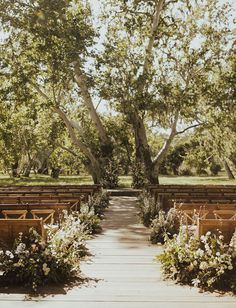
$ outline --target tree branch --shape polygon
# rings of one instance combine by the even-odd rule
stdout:
[[[64,150],[65,150],[70,153],[74,156],[78,156],[79,155],[75,153],[75,152],[68,148],[60,144],[57,145]]]
[[[176,134],[177,135],[181,134],[192,128],[194,128],[202,125],[206,123],[198,123],[193,125],[192,125],[186,128],[181,131],[177,131]]]
[[[170,146],[172,141],[176,135],[177,133],[177,129],[176,131],[177,125],[177,124],[179,117],[179,112],[176,112],[171,128],[171,130],[170,134],[166,140],[165,140],[164,144],[161,149],[153,160],[153,166],[158,165],[161,163],[165,156]]]

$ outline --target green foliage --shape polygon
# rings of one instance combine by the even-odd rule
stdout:
[[[114,161],[109,160],[104,166],[103,170],[102,174],[103,172],[101,183],[104,188],[110,188],[110,189],[118,187],[119,178],[118,177],[119,173],[119,169],[117,163],[113,160]]]
[[[164,243],[165,239],[168,238],[172,238],[174,235],[179,233],[180,222],[180,218],[177,212],[174,208],[171,208],[166,214],[164,211],[160,210],[157,217],[153,219],[150,226],[151,228],[150,239],[153,244],[162,243]]]
[[[109,194],[106,190],[102,189],[102,191],[93,195],[90,200],[88,204],[90,209],[93,209],[95,214],[102,218],[104,211],[109,205],[109,198],[110,198]]]
[[[232,291],[236,293],[236,266],[235,243],[236,234],[234,234],[230,245],[223,244],[223,235],[216,235],[209,232],[204,236],[199,239],[194,236],[189,236],[188,232],[181,230],[179,234],[172,239],[167,240],[164,247],[164,251],[156,259],[161,262],[163,271],[166,278],[172,279],[179,283],[197,286],[203,289],[210,290]]]
[[[146,176],[145,178],[144,165],[140,162],[136,162],[132,164],[132,182],[131,186],[134,188],[138,189],[139,188],[143,188],[147,183]]]
[[[152,220],[156,218],[159,214],[160,209],[160,205],[157,203],[155,203],[155,201],[153,197],[147,193],[145,192],[143,192],[139,197],[139,216],[143,224],[147,227],[151,225]]]
[[[81,223],[84,227],[86,231],[90,234],[94,234],[102,232],[101,231],[101,221],[98,215],[94,213],[96,212],[95,211],[94,207],[89,204],[82,204],[78,213],[78,218]]]

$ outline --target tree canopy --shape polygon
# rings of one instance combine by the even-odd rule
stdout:
[[[65,151],[84,165],[87,171],[93,176],[94,182],[113,187],[117,185],[119,172],[127,173],[135,170],[137,186],[140,177],[144,177],[142,183],[158,183],[158,176],[169,151],[174,146],[174,140],[188,131],[198,132],[208,148],[214,152],[215,158],[223,166],[234,166],[235,149],[234,140],[236,130],[235,109],[235,30],[230,22],[231,7],[216,0],[177,1],[173,0],[129,1],[101,0],[102,9],[99,15],[94,17],[90,2],[85,0],[58,0],[52,1],[0,0],[0,22],[5,35],[1,43],[1,60],[0,69],[3,82],[0,87],[1,113],[1,147],[8,153],[1,156],[7,168],[16,168],[23,157],[27,157],[26,173],[41,159],[39,170],[51,156],[52,164],[61,165],[54,159],[60,151]],[[111,110],[110,114],[101,112],[97,107],[100,103],[105,103]],[[19,135],[24,136],[23,141],[19,139]]]

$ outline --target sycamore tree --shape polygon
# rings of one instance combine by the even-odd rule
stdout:
[[[52,110],[63,120],[73,143],[85,157],[87,169],[91,172],[95,183],[103,183],[106,176],[106,167],[113,160],[113,142],[96,109],[96,98],[93,93],[93,80],[87,64],[93,62],[93,45],[96,34],[92,26],[90,5],[86,1],[74,0],[57,0],[53,1],[41,0],[32,1],[22,0],[0,0],[0,14],[1,26],[8,35],[1,45],[1,73],[8,77],[14,84],[11,91],[15,91],[28,102],[30,96],[34,96],[41,100],[44,108]],[[95,152],[86,137],[89,129],[95,131],[94,139],[96,139],[97,147]],[[86,124],[90,121],[77,121],[81,108],[86,111],[86,117],[91,120],[89,126]],[[113,186],[113,182],[104,184]]]
[[[203,94],[203,99],[208,102],[207,106],[202,106],[202,111],[207,119],[207,124],[202,131],[202,128],[200,131],[204,140],[205,146],[206,149],[211,148],[211,153],[224,167],[227,174],[230,179],[235,178],[233,172],[232,167],[235,167],[234,157],[236,150],[235,142],[236,134],[236,73],[235,38],[234,43],[228,51],[227,57],[222,61],[219,64],[212,73],[211,78],[201,85]]]
[[[224,58],[227,53],[231,34],[227,22],[227,16],[231,8],[227,5],[221,6],[217,0],[177,1],[154,0],[150,1],[104,1],[103,23],[107,22],[107,31],[103,49],[97,60],[97,68],[100,72],[97,83],[100,94],[104,99],[110,102],[115,110],[121,113],[126,117],[126,121],[132,125],[135,140],[136,160],[139,166],[143,166],[143,173],[148,183],[158,183],[159,168],[174,138],[189,128],[205,124],[208,120],[200,114],[202,104],[207,105],[208,101],[203,99],[202,86],[211,76],[211,72]],[[150,126],[157,132],[161,127],[169,133],[160,150],[153,155],[146,132]]]

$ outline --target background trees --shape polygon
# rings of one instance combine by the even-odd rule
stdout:
[[[0,99],[4,107],[1,112],[1,142],[4,164],[13,170],[19,169],[19,161],[27,176],[36,163],[38,172],[47,172],[48,167],[58,168],[76,161],[83,164],[88,172],[92,175],[94,181],[113,188],[118,182],[118,174],[134,172],[134,186],[150,183],[158,183],[158,174],[164,170],[177,174],[185,156],[193,157],[201,162],[199,150],[213,153],[214,163],[220,163],[233,176],[232,168],[235,164],[235,116],[235,71],[234,34],[229,23],[230,6],[220,5],[218,0],[180,1],[153,0],[149,1],[120,1],[106,0],[100,1],[104,7],[99,21],[93,16],[89,1],[75,0],[38,1],[30,2],[24,0],[10,1],[0,0],[0,16],[1,24],[6,34],[1,44],[1,73],[3,80],[0,91]],[[188,130],[193,134],[197,131],[201,142],[193,143],[173,142]],[[110,113],[104,113],[104,104],[109,107]],[[78,164],[74,163],[74,169],[78,170]],[[201,130],[193,130],[200,125]]]

